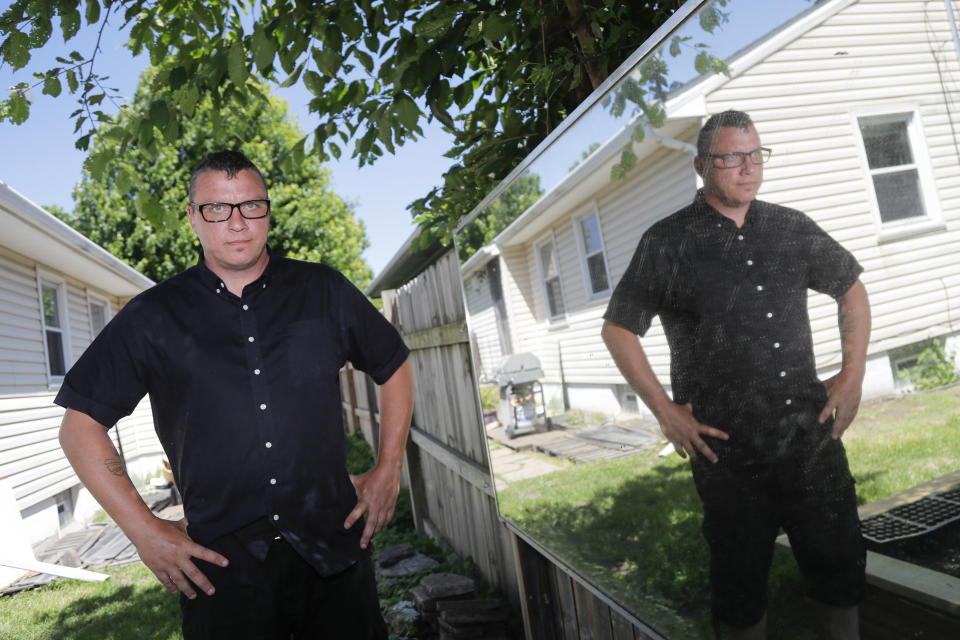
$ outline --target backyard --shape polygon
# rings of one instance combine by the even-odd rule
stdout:
[[[652,452],[612,461],[577,465],[540,477],[515,482],[499,496],[504,513],[619,600],[677,633],[675,637],[706,637],[708,602],[705,549],[700,533],[700,508],[686,462],[673,455],[662,459]],[[164,591],[145,567],[140,563],[108,571],[113,578],[99,585],[60,579],[45,587],[0,599],[0,639],[34,640],[179,639],[177,600]],[[956,470],[960,459],[960,385],[941,390],[867,402],[845,440],[858,489],[858,501],[866,503]],[[809,610],[802,603],[800,579],[789,554],[777,554],[771,581],[771,639],[796,640],[812,636]],[[411,540],[418,548],[444,562],[447,556],[433,543],[413,531],[408,502],[404,496],[392,526],[375,540],[376,546]],[[385,609],[401,598],[410,584],[381,584],[381,598]],[[371,462],[369,451],[352,439],[351,469],[362,469]],[[412,637],[409,630],[395,626],[393,639]],[[469,563],[461,563],[460,570],[470,570]]]
[[[502,513],[578,570],[592,579],[623,604],[681,637],[709,637],[708,553],[700,532],[700,505],[687,462],[674,455],[662,459],[651,451],[618,460],[578,465],[535,478],[514,482],[499,495]],[[859,504],[865,504],[956,470],[960,461],[960,385],[944,389],[866,402],[844,440],[857,486]],[[811,612],[802,602],[802,586],[793,558],[784,552],[776,555],[770,583],[770,637],[788,640],[815,636],[810,622]]]

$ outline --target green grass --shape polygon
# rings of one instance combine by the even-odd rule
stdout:
[[[89,583],[72,580],[59,579],[47,586],[0,599],[0,639],[7,640],[173,640],[181,638],[177,597],[164,590],[144,564],[137,563],[126,567],[106,570],[112,577],[103,583]]]
[[[671,637],[709,637],[708,553],[700,532],[701,509],[687,462],[678,457],[658,458],[653,451],[623,459],[579,465],[540,477],[514,482],[498,495],[502,512],[627,607],[670,633]],[[844,437],[852,470],[857,482],[858,499],[861,505],[960,469],[960,386],[943,390],[865,403],[855,423]],[[794,640],[815,636],[809,607],[802,603],[802,586],[794,561],[788,554],[777,554],[771,574],[770,637]]]

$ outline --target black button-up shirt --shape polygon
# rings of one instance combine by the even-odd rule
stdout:
[[[659,315],[670,347],[672,392],[676,403],[692,403],[697,420],[731,434],[730,442],[707,441],[718,455],[741,455],[745,460],[766,459],[783,452],[797,438],[805,438],[804,431],[823,431],[811,425],[826,403],[826,391],[817,376],[807,304],[808,288],[839,298],[855,283],[862,269],[853,256],[802,212],[759,201],[752,202],[741,228],[710,206],[700,192],[692,204],[653,225],[643,236],[629,266],[613,294],[604,318],[643,336],[655,316]]]
[[[183,501],[191,538],[202,545],[265,517],[320,574],[335,574],[361,558],[362,519],[346,532],[342,523],[357,501],[346,467],[339,370],[347,360],[382,384],[403,364],[409,352],[397,332],[347,279],[330,267],[271,256],[265,272],[238,297],[228,291],[221,280],[204,265],[202,254],[197,265],[136,296],[116,315],[67,374],[55,403],[83,412],[107,427],[130,414],[145,394],[150,396],[156,431],[172,467]]]

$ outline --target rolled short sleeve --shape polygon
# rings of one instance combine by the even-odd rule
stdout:
[[[604,319],[628,329],[641,336],[647,332],[654,317],[666,308],[671,275],[675,268],[676,261],[671,251],[670,244],[662,241],[655,227],[647,231],[642,237],[627,269],[613,292],[605,314]]]
[[[343,301],[342,329],[346,348],[346,358],[357,368],[367,373],[379,386],[387,381],[400,366],[406,361],[409,351],[398,332],[361,292],[345,278],[341,277],[340,284],[340,296]]]
[[[857,280],[864,269],[852,254],[811,219],[805,216],[806,223],[804,231],[809,249],[809,264],[808,287],[816,291],[838,298],[847,292]]]
[[[146,374],[138,352],[142,346],[145,327],[138,326],[137,315],[131,308],[138,305],[133,300],[111,320],[67,373],[54,401],[57,405],[79,411],[89,416],[105,427],[110,428],[122,418],[130,415],[147,392]]]

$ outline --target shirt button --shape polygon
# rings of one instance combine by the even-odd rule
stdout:
[[[272,442],[268,441],[265,443],[265,447],[267,448],[271,448],[272,446]]]
[[[746,263],[748,266],[752,266],[753,265],[753,261],[748,259],[746,262]]]
[[[241,306],[243,310],[248,310],[248,306],[249,305],[245,304]]]
[[[263,290],[264,289],[266,288],[266,284],[264,282],[262,285]],[[278,516],[275,516],[275,520],[276,518]]]
[[[256,340],[255,339],[253,336],[251,336],[247,338],[250,343],[252,343]]]
[[[742,235],[738,235],[737,238],[738,240],[742,241],[744,238],[744,236]]]
[[[218,294],[222,291],[218,288],[215,290]]]
[[[277,521],[279,519],[279,515],[277,514],[275,514],[272,516],[274,521]]]
[[[780,377],[784,377],[786,376],[786,372],[784,371],[782,371],[779,373]]]
[[[255,375],[260,375],[261,371],[260,369],[254,369],[254,371],[253,371]]]
[[[791,405],[792,403],[792,399],[786,399],[785,404],[787,405]]]
[[[275,485],[277,484],[277,480],[275,478],[271,478],[269,482],[270,482],[271,485]]]
[[[762,285],[758,285],[756,288],[757,291],[761,291],[763,290],[763,286]]]
[[[773,317],[773,313],[772,312],[768,312],[766,315],[767,318],[771,318]]]
[[[780,343],[778,342],[776,342],[773,344],[774,348],[779,349],[780,347]]]
[[[268,406],[264,403],[261,403],[259,407],[260,407],[261,410],[265,410],[267,407]]]

